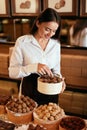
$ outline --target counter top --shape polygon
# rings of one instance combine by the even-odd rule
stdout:
[[[30,123],[26,125],[26,124],[21,125],[17,126],[16,126],[14,130],[27,130],[29,126],[29,124],[33,123],[31,121]],[[0,115],[0,119],[10,123],[7,118],[7,115],[1,114]],[[84,119],[86,124],[86,130],[87,130],[87,119]],[[34,125],[35,125],[35,124],[34,123]]]
[[[0,41],[0,44],[10,45],[14,45],[15,43],[16,42],[8,41],[2,41],[4,42]]]
[[[87,50],[87,47],[83,47],[71,45],[65,44],[61,44],[62,49],[63,48],[72,49],[76,49]]]
[[[71,45],[64,43],[62,43],[61,46],[63,48],[72,49],[76,49],[87,50],[87,47],[83,47]],[[15,45],[15,42],[13,41],[3,41],[5,42],[1,41],[0,40],[0,44],[13,45]]]

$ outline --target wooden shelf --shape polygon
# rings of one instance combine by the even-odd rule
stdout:
[[[80,92],[87,93],[87,87],[85,86],[79,86],[67,84],[66,86],[68,87],[65,89],[72,91]]]
[[[1,43],[0,41],[0,53],[9,54],[9,48],[14,46],[14,43]]]
[[[10,75],[4,75],[0,74],[0,79],[2,80],[6,80],[15,82],[19,82],[21,80],[19,79],[13,79],[8,76]]]

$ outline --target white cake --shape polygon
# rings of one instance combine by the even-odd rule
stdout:
[[[62,87],[62,81],[63,83],[62,79],[60,82],[51,83],[53,82],[47,83],[49,82],[43,82],[39,76],[38,81],[38,88],[37,88],[39,92],[44,94],[53,95],[61,93]]]

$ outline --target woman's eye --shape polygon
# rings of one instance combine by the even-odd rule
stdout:
[[[46,27],[45,30],[46,31],[54,33],[56,32],[56,30],[52,30],[52,29]]]
[[[45,28],[46,31],[50,31],[50,29],[49,28]]]
[[[54,33],[56,33],[55,29],[53,32]]]

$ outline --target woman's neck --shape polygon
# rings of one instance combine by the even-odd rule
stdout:
[[[35,39],[36,39],[43,50],[45,50],[49,40],[48,39],[44,39],[37,35],[34,35]]]

